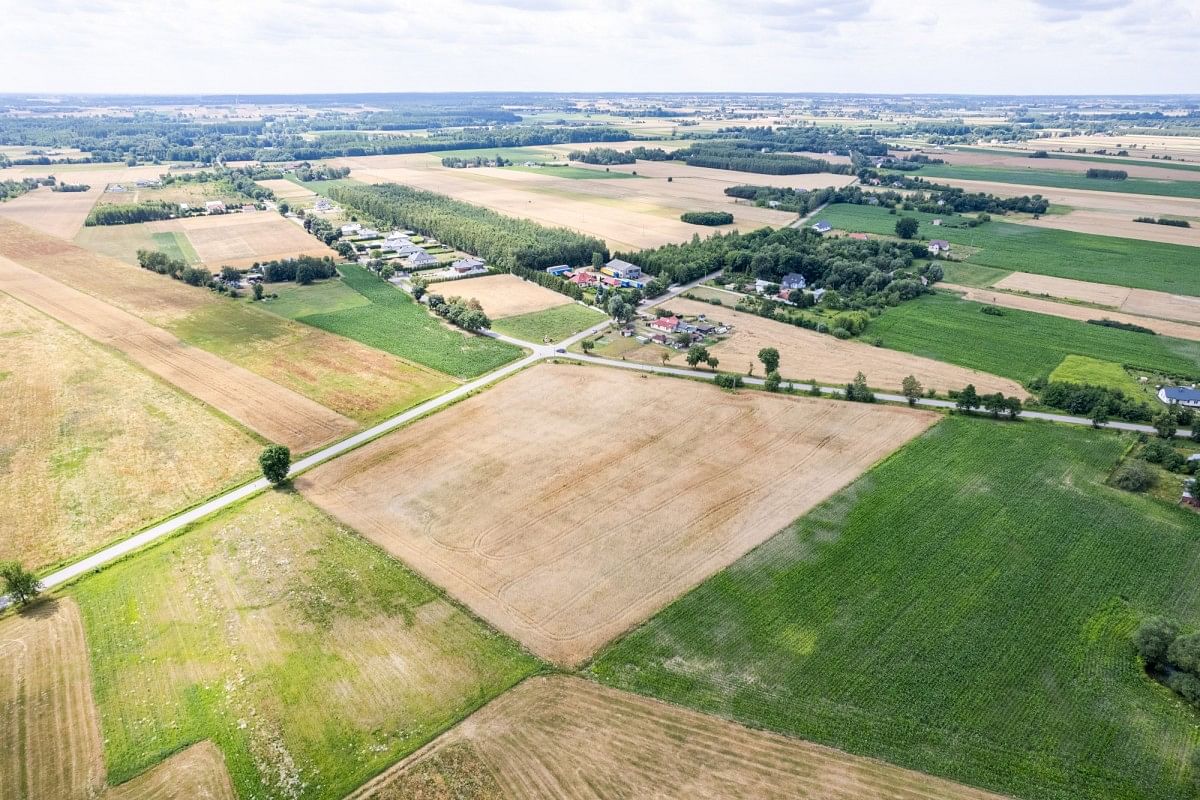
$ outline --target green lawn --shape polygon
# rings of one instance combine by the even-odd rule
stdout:
[[[864,338],[881,337],[884,346],[1026,382],[1049,374],[1069,355],[1081,355],[1164,373],[1200,377],[1200,343],[1121,330],[1068,319],[1004,307],[1002,317],[982,313],[983,304],[958,298],[950,293],[939,293],[903,303],[869,322]]]
[[[191,264],[199,263],[200,259],[190,241],[183,232],[157,232],[150,235],[156,248],[171,257]]]
[[[557,341],[586,329],[604,320],[607,316],[601,311],[575,303],[569,303],[540,311],[493,320],[492,330],[526,341],[540,343],[545,336],[553,341]]]
[[[989,287],[1011,274],[1013,270],[1007,270],[982,266],[968,262],[938,261],[939,265],[943,268],[945,282],[971,287]]]
[[[1004,222],[997,219],[974,228],[936,227],[930,223],[940,215],[910,212],[892,215],[885,209],[869,206],[838,204],[824,210],[819,217],[839,229],[894,236],[896,222],[900,216],[912,216],[921,222],[918,235],[922,239],[942,239],[974,250],[964,259],[967,263],[1003,270],[1018,271],[1189,295],[1200,295],[1200,247],[1194,247],[1078,233]]]
[[[484,336],[464,334],[445,325],[405,292],[385,282],[358,266],[339,267],[343,283],[366,299],[368,305],[297,317],[299,321],[321,328],[460,378],[473,378],[495,369],[522,355],[519,348]]]
[[[338,799],[541,666],[510,640],[485,627],[397,561],[340,526],[292,492],[270,492],[220,514],[136,557],[89,577],[71,589],[84,614],[109,782],[126,781],[191,743],[209,738],[221,749],[240,798]]]
[[[553,177],[572,179],[624,179],[641,177],[626,172],[614,171],[607,172],[600,169],[591,169],[580,167],[564,165],[560,166],[532,167],[521,165],[512,165],[504,169],[540,174]]]
[[[973,165],[946,165],[924,165],[917,174],[928,179],[945,178],[996,182],[1053,188],[1076,189],[1185,198],[1200,198],[1200,181],[1188,180],[1160,180],[1132,177],[1122,180],[1092,179],[1081,173],[1040,169],[1034,165],[1028,168]],[[1038,161],[1031,158],[1031,163]]]
[[[351,178],[334,179],[330,180],[302,182],[294,176],[295,175],[290,173],[284,178],[291,182],[308,189],[322,196],[328,196],[328,190],[334,187],[348,185],[361,185],[361,183]],[[281,202],[290,202],[285,200]]]
[[[298,319],[304,316],[331,313],[369,305],[371,301],[339,280],[327,280],[304,286],[293,283],[265,284],[264,291],[280,295],[255,305],[290,319]]]
[[[1146,615],[1163,613],[1200,628],[1200,523],[1186,510],[1105,486],[1109,472],[1131,440],[1115,433],[1029,422],[1008,424],[951,416],[821,506],[603,652],[590,669],[604,683],[1030,800],[1182,800],[1197,796],[1189,760],[1200,744],[1200,715],[1143,675],[1129,641],[1134,626]]]
[[[1089,357],[1069,354],[1050,374],[1050,380],[1054,381],[1107,387],[1120,390],[1130,397],[1137,397],[1143,393],[1143,388],[1121,364]]]

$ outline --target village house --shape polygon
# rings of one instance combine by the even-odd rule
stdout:
[[[811,229],[823,234],[832,230],[832,225],[826,221],[822,220],[813,225]]]
[[[477,274],[487,272],[485,262],[477,258],[469,257],[454,261],[451,265],[451,269],[456,273],[460,275]]]
[[[789,273],[782,278],[780,283],[781,289],[787,290],[798,289],[804,289],[806,286],[806,280],[803,275],[796,273]]]
[[[950,243],[945,240],[931,240],[927,246],[927,248],[931,254],[936,255],[950,252]]]
[[[405,259],[405,266],[411,269],[416,269],[436,265],[439,260],[422,250],[421,251],[410,255]]]
[[[217,200],[205,201],[205,212],[211,214],[221,214],[226,212],[226,207],[223,201]]]
[[[665,333],[674,333],[680,325],[679,317],[673,316],[657,318],[649,323],[649,327]]]
[[[586,272],[575,272],[568,280],[572,283],[579,286],[589,286],[596,282],[596,276],[594,273]]]
[[[343,236],[347,236],[356,235],[361,229],[361,225],[356,222],[341,225],[340,231]]]
[[[1159,390],[1158,395],[1160,401],[1169,405],[1178,405],[1189,408],[1200,408],[1200,391],[1194,387],[1179,387],[1164,387]]]

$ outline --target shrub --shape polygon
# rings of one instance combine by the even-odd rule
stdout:
[[[1121,465],[1113,476],[1113,484],[1123,490],[1133,492],[1143,492],[1153,487],[1156,481],[1155,474],[1146,462],[1131,458]]]
[[[1096,168],[1089,168],[1085,174],[1087,178],[1109,180],[1126,180],[1129,174],[1123,170],[1116,170]]]
[[[1005,312],[999,307],[992,305],[983,305],[980,310],[983,314],[994,316],[1004,316]]]
[[[903,239],[912,239],[917,235],[919,228],[919,224],[918,220],[912,217],[904,217],[896,221],[895,230],[896,235]]]
[[[730,224],[734,221],[733,215],[727,212],[705,211],[697,211],[693,212],[686,212],[679,217],[683,222],[691,224],[710,226],[716,226]]]
[[[34,573],[26,569],[16,561],[0,564],[0,577],[4,580],[5,592],[15,604],[24,605],[29,603],[42,590],[41,582]]]
[[[1100,320],[1092,319],[1087,320],[1088,324],[1118,329],[1126,331],[1146,334],[1151,335],[1156,335],[1155,331],[1149,328],[1139,325],[1105,318]]]

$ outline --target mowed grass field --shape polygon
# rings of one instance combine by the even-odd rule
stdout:
[[[247,431],[116,354],[20,302],[0,292],[0,444],[0,562],[16,559],[32,569],[41,569],[79,557],[255,474],[260,442]]]
[[[125,782],[193,742],[210,739],[221,749],[239,797],[339,798],[535,670],[539,662],[462,611],[407,569],[289,492],[269,492],[206,521],[186,533],[84,581],[70,590],[84,617],[109,783]]]
[[[295,317],[300,321],[463,379],[476,377],[499,367],[522,354],[519,348],[487,337],[463,333],[442,322],[405,292],[385,282],[358,266],[339,267],[343,284],[367,300],[367,305],[347,306],[343,297],[337,310]]]
[[[574,303],[570,303],[544,310],[507,317],[493,321],[492,330],[529,342],[540,342],[546,339],[557,341],[597,324],[607,318],[604,313],[596,309]]]
[[[1079,233],[1003,222],[997,219],[974,228],[934,227],[931,222],[939,215],[903,211],[895,216],[878,207],[838,204],[824,209],[818,217],[841,230],[894,236],[896,221],[902,216],[912,216],[921,222],[919,236],[924,239],[944,239],[956,245],[974,248],[964,261],[974,265],[1189,295],[1200,295],[1200,248]]]
[[[1195,797],[1196,768],[1189,764],[1200,743],[1197,713],[1143,675],[1129,638],[1143,616],[1164,613],[1194,630],[1200,622],[1200,529],[1189,511],[1104,485],[1130,439],[1113,433],[1032,423],[1007,424],[954,416],[948,418],[836,496],[603,652],[590,670],[606,683],[766,728],[1030,800],[1181,800]]]
[[[1132,332],[1010,308],[1003,309],[1003,316],[984,315],[982,304],[941,293],[900,304],[870,321],[864,336],[881,338],[884,346],[1026,382],[1049,374],[1069,355],[1079,355],[1168,374],[1200,377],[1200,342]],[[1094,318],[1102,318],[1104,313],[1098,310]]]
[[[1131,177],[1124,180],[1091,179],[1080,173],[1037,169],[1035,160],[1031,160],[1032,167],[1028,169],[994,166],[972,165],[925,165],[917,172],[921,177],[935,180],[941,178],[987,181],[1068,189],[1077,189],[1186,198],[1200,198],[1200,181],[1188,180],[1159,180]],[[1118,165],[1110,169],[1121,169]]]

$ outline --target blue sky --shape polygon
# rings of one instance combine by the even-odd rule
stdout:
[[[6,92],[283,92],[501,90],[600,91],[782,91],[1036,93],[1200,93],[1200,0],[731,0],[255,0],[151,3],[134,0],[0,0],[7,31],[0,61]]]

